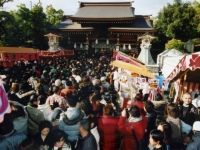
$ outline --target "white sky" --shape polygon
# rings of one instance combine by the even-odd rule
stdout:
[[[133,3],[133,7],[135,7],[135,14],[140,15],[151,15],[156,16],[161,9],[168,3],[172,3],[174,1],[172,0],[135,0]],[[74,14],[77,10],[79,6],[79,1],[99,1],[97,2],[107,1],[105,0],[40,0],[44,8],[46,8],[47,5],[53,5],[54,8],[58,9],[62,9],[65,13],[65,15],[70,15]],[[31,3],[33,5],[39,2],[39,0],[13,0],[13,2],[10,2],[4,5],[4,9],[9,11],[10,10],[14,10],[18,4],[23,3],[29,8],[31,7]],[[106,0],[108,1],[129,1],[131,0]],[[193,0],[182,0],[185,1],[195,1]],[[200,0],[195,0],[198,1],[200,2]]]

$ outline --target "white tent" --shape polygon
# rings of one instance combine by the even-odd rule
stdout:
[[[182,58],[183,58],[184,54],[181,52],[175,49],[170,49],[172,50],[166,50],[161,53],[157,56],[157,64],[160,68],[164,77],[167,78],[168,76],[173,70]]]

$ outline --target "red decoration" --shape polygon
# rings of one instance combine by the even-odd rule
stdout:
[[[192,70],[198,68],[200,68],[200,55],[197,55],[196,54],[192,55],[192,58],[190,59],[190,63],[189,66],[192,67]]]

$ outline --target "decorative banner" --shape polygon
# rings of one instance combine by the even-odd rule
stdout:
[[[113,54],[115,58],[115,60],[123,61],[124,62],[134,65],[138,67],[144,67],[144,64],[138,60],[128,55],[127,55],[124,53],[117,51],[119,52],[116,52]]]
[[[192,69],[190,70],[196,70],[194,69],[200,68],[200,55],[198,54],[194,54],[193,56],[192,54],[190,61],[189,59],[190,63],[189,61],[190,64],[189,65]]]
[[[47,57],[51,58],[58,57],[69,57],[74,56],[74,50],[61,50],[53,52],[49,51],[39,51],[38,53],[39,57]]]
[[[192,71],[195,71],[196,69],[200,69],[200,52],[195,52],[197,53],[193,53],[190,55],[185,55],[180,61],[174,69],[170,74],[167,79],[170,81],[171,80],[172,80],[180,75],[185,73],[188,69]]]
[[[3,86],[3,84],[1,80],[0,83],[0,123],[3,122],[5,113],[10,113],[11,111],[7,96],[7,95]]]

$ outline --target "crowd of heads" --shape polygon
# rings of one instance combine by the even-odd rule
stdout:
[[[0,149],[5,147],[25,150],[32,149],[76,149],[85,150],[90,148],[94,149],[127,149],[131,147],[134,149],[151,149],[158,150],[170,148],[169,150],[178,149],[180,150],[189,147],[193,137],[192,130],[196,133],[200,133],[199,109],[193,106],[191,96],[188,92],[182,95],[181,102],[177,103],[171,103],[164,99],[162,95],[159,100],[164,102],[165,110],[161,109],[152,102],[147,100],[143,94],[141,89],[137,92],[134,99],[129,99],[127,103],[122,108],[119,92],[114,89],[112,76],[115,69],[110,64],[110,58],[103,56],[99,58],[86,58],[81,56],[71,59],[60,58],[50,59],[43,59],[35,61],[24,61],[16,62],[13,67],[2,69],[1,74],[5,74],[6,78],[2,80],[9,99],[12,112],[5,115],[5,119],[0,125]],[[11,137],[16,140],[13,145],[8,145],[8,140],[12,140]],[[111,138],[114,146],[110,146],[108,142]],[[93,134],[92,130],[96,128],[97,133]],[[95,137],[98,134],[100,138]]]

